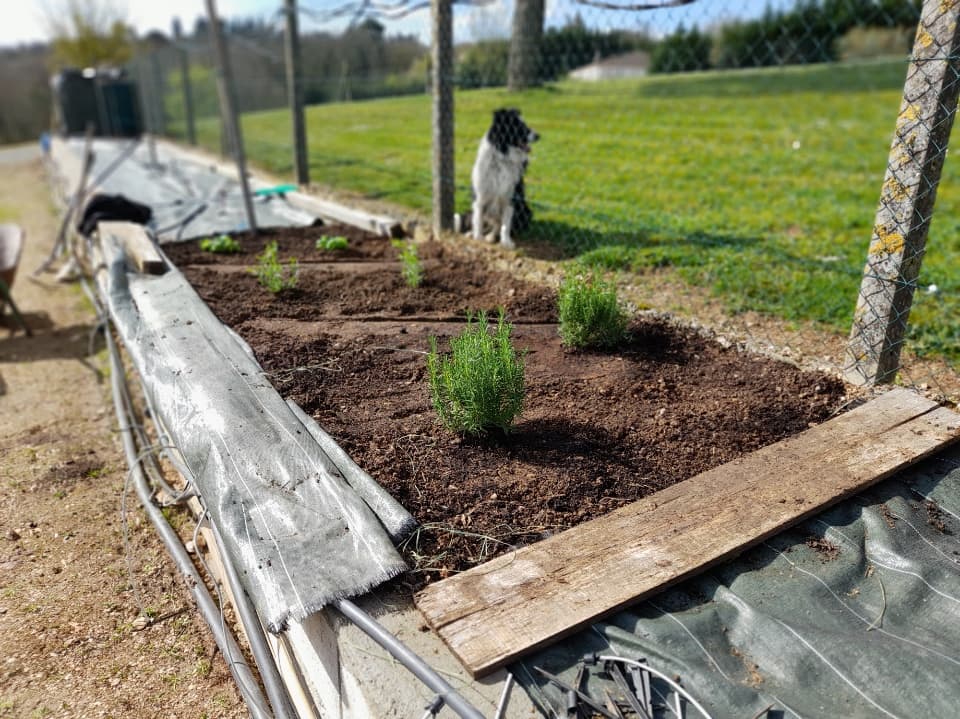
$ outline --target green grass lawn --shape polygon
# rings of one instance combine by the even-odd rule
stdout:
[[[590,84],[565,82],[523,93],[488,90],[461,92],[456,95],[456,170],[458,211],[469,209],[469,175],[478,142],[497,106],[520,106],[528,122],[542,134],[528,172],[527,192],[537,219],[529,235],[550,242],[563,256],[599,267],[640,272],[648,268],[670,266],[687,282],[711,288],[732,311],[757,310],[791,320],[815,320],[845,333],[849,327],[900,100],[906,63],[891,61],[852,66],[828,66],[655,77]],[[307,110],[311,171],[314,181],[427,212],[430,207],[430,100],[426,95],[374,101],[314,106]],[[940,188],[920,285],[937,284],[939,293],[917,292],[910,349],[960,360],[958,282],[960,203],[955,167],[948,161]],[[243,123],[249,157],[258,165],[281,174],[292,172],[288,113],[277,111],[245,115]],[[200,123],[202,142],[218,148],[216,122]]]

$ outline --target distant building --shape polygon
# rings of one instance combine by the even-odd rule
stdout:
[[[648,72],[650,63],[650,54],[642,51],[634,51],[629,53],[603,58],[595,58],[592,63],[573,70],[569,74],[570,78],[586,81],[594,81],[645,76]]]

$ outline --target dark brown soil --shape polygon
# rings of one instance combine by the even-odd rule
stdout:
[[[516,545],[538,540],[805,429],[830,417],[844,404],[844,387],[838,379],[737,350],[659,316],[641,316],[631,323],[629,343],[616,353],[570,351],[559,344],[554,289],[532,285],[471,261],[452,243],[427,242],[418,246],[427,279],[418,290],[404,286],[391,242],[346,227],[276,232],[281,258],[296,256],[300,263],[299,287],[272,296],[247,271],[266,240],[241,238],[245,254],[219,257],[197,252],[194,244],[165,247],[216,313],[248,342],[282,394],[296,401],[417,518],[422,526],[403,547],[415,570],[409,582],[417,586],[484,561]],[[465,312],[502,307],[514,328],[515,346],[526,351],[526,399],[524,412],[509,437],[461,438],[440,427],[430,404],[425,362],[429,336],[437,336],[441,347],[462,330]],[[351,248],[340,253],[313,250],[313,240],[323,233],[348,235]]]

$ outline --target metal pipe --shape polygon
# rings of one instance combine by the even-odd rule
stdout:
[[[228,555],[223,551],[221,560],[240,620],[245,629],[250,646],[271,706],[277,719],[296,719],[288,693],[276,665],[274,657],[267,644],[260,620],[244,588],[241,584],[235,568]],[[214,534],[218,547],[224,547],[224,543],[216,526],[207,515],[207,520]]]
[[[494,719],[502,719],[505,714],[508,703],[511,690],[515,680],[512,673],[507,672],[506,679],[499,699],[494,717]]]
[[[112,389],[114,406],[120,426],[120,436],[133,483],[144,509],[179,570],[187,580],[187,586],[193,595],[199,610],[210,628],[217,645],[224,657],[241,657],[236,661],[228,661],[228,665],[253,719],[272,719],[256,680],[249,667],[242,659],[242,653],[233,635],[222,626],[220,609],[217,607],[179,538],[151,499],[151,492],[137,457],[130,420],[123,402],[124,390],[123,381],[124,373],[117,349],[110,332],[105,332],[110,363]]]
[[[436,693],[451,709],[464,719],[483,719],[483,714],[471,704],[431,667],[422,659],[368,614],[347,599],[340,599],[333,602],[335,607],[396,659],[430,689]]]

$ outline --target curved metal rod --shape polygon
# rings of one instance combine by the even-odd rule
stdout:
[[[464,719],[483,719],[483,714],[471,704],[431,667],[426,662],[368,614],[348,599],[339,599],[332,603],[336,608],[396,659],[430,689],[436,693],[451,709]]]

